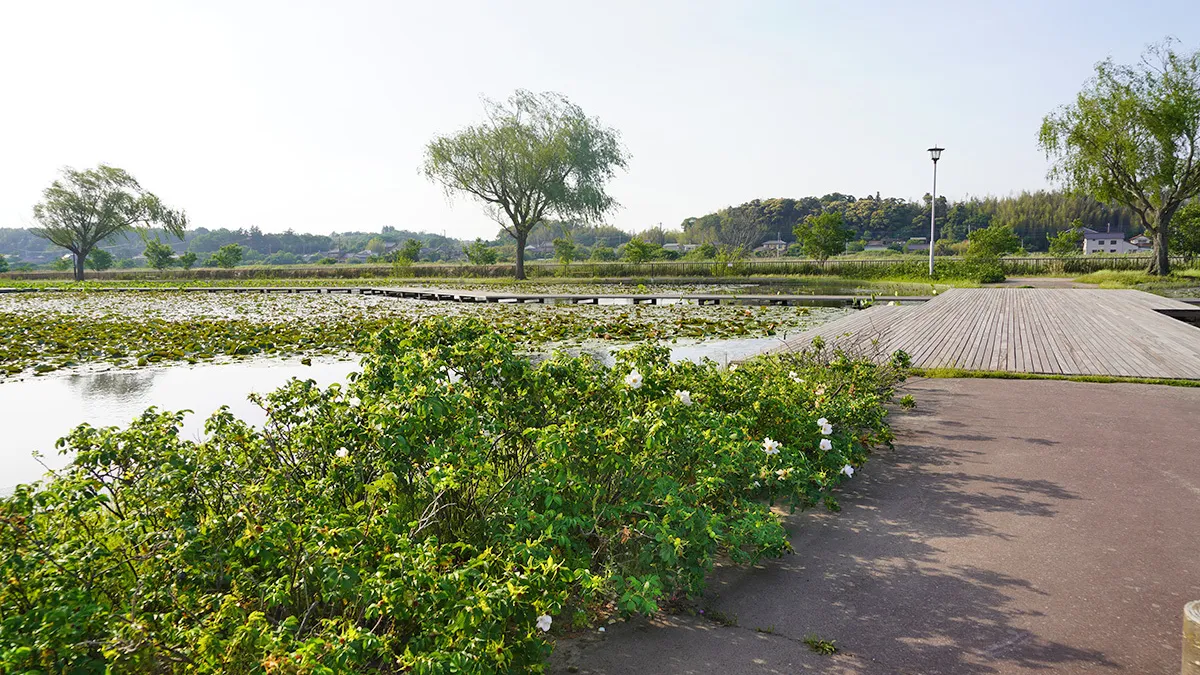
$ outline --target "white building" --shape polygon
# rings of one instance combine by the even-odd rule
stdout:
[[[1123,253],[1136,252],[1140,250],[1138,246],[1125,240],[1123,232],[1098,232],[1089,228],[1083,228],[1084,240],[1083,249],[1085,255],[1097,253]]]

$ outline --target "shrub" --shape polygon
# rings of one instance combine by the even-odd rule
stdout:
[[[212,266],[229,269],[235,267],[242,262],[246,255],[247,249],[237,244],[232,243],[221,246],[219,250],[212,254],[206,263],[208,266]]]
[[[602,262],[615,261],[617,258],[615,251],[611,248],[601,244],[597,244],[592,249],[588,260]]]
[[[497,263],[497,252],[491,247],[486,244],[481,238],[477,238],[474,242],[467,246],[463,250],[470,263],[474,265],[491,265]]]
[[[115,263],[114,255],[104,249],[94,248],[85,259],[85,266],[94,271],[103,271],[111,268]]]
[[[157,270],[161,270],[176,264],[177,260],[176,261],[172,247],[159,241],[154,239],[146,240],[146,245],[144,253],[148,266]]]
[[[670,363],[666,348],[644,345],[620,354],[611,370],[586,357],[555,356],[534,366],[482,322],[436,319],[416,328],[398,325],[381,331],[352,382],[323,389],[298,379],[257,401],[268,413],[262,429],[249,426],[222,408],[206,422],[207,440],[197,444],[180,436],[181,413],[148,410],[127,429],[79,427],[59,445],[77,453],[73,463],[45,486],[21,486],[0,504],[0,672],[526,672],[540,670],[549,648],[542,627],[586,623],[609,606],[624,614],[652,612],[666,599],[699,593],[718,553],[745,564],[789,550],[786,534],[771,505],[836,507],[832,490],[866,459],[870,445],[890,441],[884,407],[900,371],[834,353],[761,357],[732,372],[714,364]]]

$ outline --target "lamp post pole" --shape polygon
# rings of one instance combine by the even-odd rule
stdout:
[[[930,236],[928,241],[929,251],[929,276],[934,276],[934,248],[936,216],[937,193],[936,189],[937,163],[940,158],[941,153],[945,148],[935,146],[929,149],[933,163],[933,188],[931,202],[931,215]]]

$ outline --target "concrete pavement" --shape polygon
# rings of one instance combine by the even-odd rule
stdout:
[[[558,645],[550,672],[615,673],[1139,673],[1179,673],[1181,607],[1200,596],[1200,390],[1146,385],[1006,380],[919,380],[905,386],[918,402],[916,410],[895,414],[896,450],[880,450],[843,490],[841,514],[813,510],[787,519],[797,553],[753,569],[719,568],[712,578],[709,606],[737,619],[737,626],[723,626],[700,617],[669,617],[625,623]],[[841,652],[832,657],[813,654],[801,640],[808,634],[835,641]]]

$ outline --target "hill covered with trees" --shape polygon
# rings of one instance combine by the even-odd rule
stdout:
[[[918,202],[893,197],[883,198],[878,194],[861,197],[839,193],[833,193],[818,197],[758,199],[702,216],[686,218],[681,224],[680,242],[697,244],[708,243],[751,247],[767,239],[779,238],[788,242],[794,241],[793,227],[808,216],[834,211],[842,215],[846,226],[853,230],[856,240],[884,239],[903,240],[914,237],[928,237],[930,214],[930,195]],[[1113,231],[1123,231],[1129,236],[1139,232],[1128,209],[1108,206],[1089,197],[1049,191],[1037,191],[1006,197],[988,197],[949,202],[943,197],[938,198],[938,239],[965,240],[970,231],[996,224],[1011,226],[1027,251],[1045,251],[1048,247],[1047,236],[1069,229],[1076,218],[1086,227],[1102,231],[1111,225]]]

